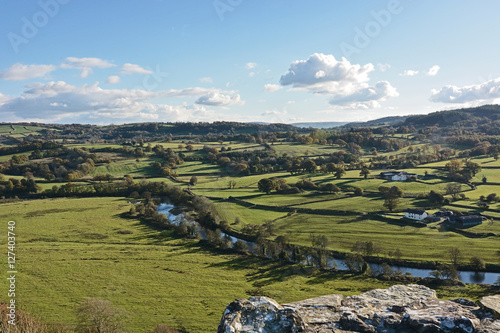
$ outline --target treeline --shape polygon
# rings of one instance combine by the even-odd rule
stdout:
[[[14,146],[6,146],[0,147],[0,156],[3,155],[17,154],[25,152],[34,150],[53,149],[64,147],[61,144],[51,141],[34,140],[36,141],[22,141]]]

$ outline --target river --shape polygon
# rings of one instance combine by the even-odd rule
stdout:
[[[499,273],[489,272],[459,271],[459,280],[465,283],[475,283],[494,284],[497,280],[500,274]],[[158,212],[165,214],[171,224],[178,225],[183,221],[195,226],[201,238],[206,240],[206,237],[202,227],[196,222],[188,222],[182,214],[175,215],[169,212],[177,206],[167,203],[161,203],[158,207]],[[434,270],[426,269],[405,267],[401,266],[389,266],[395,271],[400,271],[404,274],[409,273],[413,276],[422,278],[429,277],[429,273]],[[340,270],[348,270],[343,260],[333,258],[328,260],[327,264],[330,268],[335,267]],[[252,249],[256,247],[255,243],[242,240],[232,236],[222,233],[222,237],[225,237],[231,240],[231,247],[238,240],[246,244],[249,249]],[[369,263],[370,268],[374,271],[380,271],[380,264]]]

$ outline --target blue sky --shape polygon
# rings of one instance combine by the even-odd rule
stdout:
[[[360,121],[395,115],[413,114],[500,102],[500,46],[498,42],[500,1],[407,1],[399,0],[370,1],[218,0],[148,0],[134,1],[58,0],[22,1],[0,0],[0,121],[36,121],[41,122],[114,124],[149,121],[206,121],[223,120],[279,122],[336,121]]]

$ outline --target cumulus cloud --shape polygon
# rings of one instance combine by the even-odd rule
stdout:
[[[398,75],[403,76],[414,76],[418,74],[420,72],[416,70],[406,70],[402,73]]]
[[[332,55],[328,55],[315,53],[306,60],[299,60],[292,63],[288,71],[280,79],[281,86],[291,85],[293,89],[309,91],[318,94],[326,94],[330,96],[330,104],[346,108],[354,109],[367,108],[375,108],[380,107],[379,102],[391,97],[398,96],[397,90],[386,81],[380,81],[374,86],[368,85],[369,77],[369,73],[374,70],[374,66],[370,63],[365,65],[352,64],[345,58],[338,60]]]
[[[12,81],[16,81],[27,80],[32,78],[41,77],[57,69],[57,67],[53,65],[24,65],[20,63],[16,63],[4,71],[0,72],[0,79]]]
[[[207,94],[198,98],[195,103],[197,104],[213,106],[223,106],[238,105],[242,105],[245,103],[241,99],[239,94],[228,94],[220,92],[211,92]]]
[[[1,93],[0,94],[0,106],[6,102],[10,99],[9,97]]]
[[[264,86],[264,90],[270,92],[278,91],[278,90],[282,89],[282,86],[281,86],[277,84],[265,84]]]
[[[250,77],[254,77],[255,76],[255,72],[251,72],[247,75]]]
[[[445,86],[438,90],[434,89],[432,90],[430,99],[432,102],[451,103],[466,103],[479,101],[486,102],[492,102],[496,99],[500,98],[500,77],[477,85],[472,85],[460,87],[449,85]]]
[[[265,116],[274,116],[285,115],[289,113],[285,110],[281,111],[273,110],[267,110],[260,115]]]
[[[92,72],[92,68],[107,68],[115,66],[115,65],[105,60],[98,58],[83,58],[69,57],[61,64],[60,68],[80,69],[82,70],[81,75],[82,78],[86,78]]]
[[[298,60],[293,62],[290,66],[289,71],[280,77],[280,84],[284,86],[290,85],[294,88],[319,93],[339,93],[353,85],[367,82],[369,79],[368,74],[375,69],[372,64],[367,64],[363,66],[356,64],[351,64],[347,59],[343,58],[339,61],[332,55],[328,55],[315,53],[306,60]]]
[[[211,77],[202,77],[201,79],[200,77],[200,82],[205,83],[212,83],[213,81]]]
[[[432,66],[426,73],[427,76],[433,76],[437,75],[438,71],[440,70],[440,66],[436,65]]]
[[[360,89],[348,95],[339,96],[335,96],[330,100],[330,104],[335,105],[342,106],[346,106],[350,108],[355,108],[368,109],[381,107],[380,106],[379,102],[391,97],[396,97],[400,95],[395,88],[387,81],[380,81],[373,87],[368,87]]]
[[[133,121],[148,119],[153,120],[161,119],[170,121],[205,120],[214,120],[214,112],[206,109],[203,105],[186,105],[177,106],[151,103],[150,99],[162,97],[199,97],[199,104],[219,106],[242,104],[240,96],[232,92],[226,92],[215,89],[192,88],[155,92],[138,89],[103,89],[96,83],[91,85],[75,86],[62,81],[57,82],[35,83],[27,86],[24,92],[18,97],[7,99],[0,107],[0,112],[14,115],[20,119],[38,119],[42,121],[57,121],[61,119],[67,119],[97,123],[106,122],[111,122],[115,119]]]
[[[116,84],[120,82],[120,77],[115,75],[111,76],[110,75],[107,79],[107,83],[110,84]]]
[[[138,65],[129,63],[127,63],[122,66],[122,72],[121,70],[120,74],[152,74],[152,71],[148,70],[145,69]]]
[[[246,63],[245,67],[248,69],[252,69],[256,67],[257,65],[257,64],[253,62],[249,62],[247,63]]]

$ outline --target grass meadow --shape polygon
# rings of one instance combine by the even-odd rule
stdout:
[[[280,302],[289,302],[334,293],[350,295],[375,288],[387,287],[391,284],[366,277],[340,273],[325,273],[309,268],[279,264],[275,262],[254,257],[216,252],[200,245],[197,240],[174,239],[170,231],[155,230],[133,219],[121,218],[120,214],[128,210],[129,205],[126,200],[119,198],[82,198],[78,199],[49,199],[0,204],[2,221],[16,220],[16,267],[18,271],[16,283],[17,293],[16,299],[23,309],[42,318],[46,322],[71,325],[76,323],[76,305],[89,296],[107,300],[127,313],[126,332],[143,332],[153,329],[156,324],[165,324],[174,327],[184,326],[189,332],[214,332],[227,304],[236,298],[245,298],[254,294],[263,294],[274,298]],[[250,210],[245,220],[256,222],[255,213]],[[233,218],[230,207],[223,207],[228,217]],[[1,279],[0,286],[3,290],[7,289],[6,279]],[[272,218],[283,214],[267,214],[267,218]],[[4,232],[0,241],[6,242]]]

